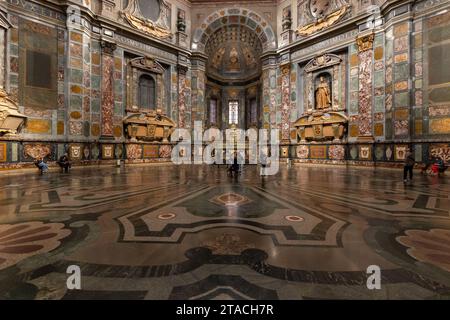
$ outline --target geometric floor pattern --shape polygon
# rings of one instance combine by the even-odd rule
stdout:
[[[375,299],[450,299],[450,178],[415,175],[413,182],[403,183],[401,171],[397,170],[332,166],[281,166],[278,175],[260,177],[256,166],[246,166],[238,178],[228,177],[224,166],[202,166],[149,165],[120,168],[101,167],[75,168],[69,175],[53,172],[40,176],[34,173],[0,173],[0,299]],[[381,290],[369,290],[366,285],[368,275],[366,271],[371,264],[381,267]],[[81,290],[68,290],[66,284],[69,265],[78,265],[81,271]]]

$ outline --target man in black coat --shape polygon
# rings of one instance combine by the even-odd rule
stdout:
[[[69,168],[71,167],[68,155],[66,152],[64,155],[60,157],[57,163],[58,163],[61,168],[61,172],[69,173]]]

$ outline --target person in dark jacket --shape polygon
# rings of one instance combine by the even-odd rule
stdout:
[[[413,174],[413,168],[415,163],[415,159],[413,155],[409,149],[406,154],[404,165],[404,175],[403,173],[404,182],[407,182],[407,176],[409,172],[409,179],[412,180]]]
[[[58,163],[61,169],[61,173],[62,172],[68,173],[71,166],[68,155],[66,152],[64,155],[60,157],[57,163]]]

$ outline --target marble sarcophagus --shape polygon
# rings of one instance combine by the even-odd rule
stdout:
[[[347,116],[340,112],[314,112],[314,113],[303,115],[296,121],[294,125],[297,129],[297,135],[302,142],[309,141],[315,141],[328,140],[341,141],[345,133],[348,120]]]
[[[123,121],[128,138],[134,141],[138,140],[147,141],[158,141],[167,142],[176,125],[174,121],[159,111],[151,111],[147,113],[137,113],[125,117]]]

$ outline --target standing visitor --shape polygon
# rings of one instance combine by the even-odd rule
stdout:
[[[415,163],[415,159],[411,151],[408,149],[406,154],[404,166],[404,175],[403,173],[404,182],[405,182],[409,181],[407,179],[408,171],[409,173],[409,180],[412,180],[413,172],[413,168]]]

